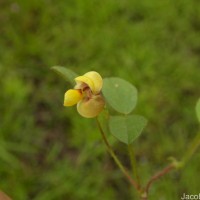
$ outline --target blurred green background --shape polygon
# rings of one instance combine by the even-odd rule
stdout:
[[[15,200],[69,200],[125,200],[136,199],[133,191],[106,151],[94,121],[83,118],[76,113],[76,108],[63,108],[63,96],[69,85],[49,69],[52,65],[59,65],[68,67],[80,75],[90,70],[99,71],[103,77],[116,76],[126,79],[135,85],[139,92],[139,99],[135,113],[143,115],[149,120],[148,125],[140,138],[134,142],[134,146],[143,183],[147,181],[150,175],[167,164],[167,158],[172,155],[180,158],[187,149],[188,142],[197,132],[199,128],[194,110],[195,105],[200,93],[200,1],[196,0],[146,0],[140,1],[132,0],[62,0],[58,1],[48,0],[20,0],[16,1],[8,0],[0,0],[0,164],[0,188],[10,195]],[[183,193],[197,195],[200,191],[199,171],[200,167],[200,156],[198,152],[190,161],[186,167],[179,172],[172,172],[154,184],[150,192],[150,200],[179,200]],[[121,160],[129,167],[126,145],[118,143],[108,132],[108,136]]]

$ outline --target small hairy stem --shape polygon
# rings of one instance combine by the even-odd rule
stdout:
[[[140,199],[143,200],[148,200],[148,196],[149,192],[151,186],[154,182],[170,172],[174,169],[177,169],[185,165],[188,161],[194,154],[200,146],[200,133],[198,133],[189,146],[188,150],[183,158],[180,162],[175,159],[173,159],[171,164],[170,164],[160,171],[157,172],[150,178],[145,187],[141,187],[140,185],[140,181],[139,176],[137,170],[137,165],[135,157],[134,151],[131,145],[128,145],[128,149],[130,157],[131,165],[132,165],[133,173],[137,180],[137,182],[131,177],[129,173],[118,158],[112,148],[108,141],[99,121],[96,117],[97,124],[103,139],[108,151],[115,162],[127,179],[140,195]]]
[[[146,186],[144,190],[144,195],[145,193],[146,198],[143,198],[144,200],[148,198],[147,197],[149,192],[149,190],[153,182],[157,180],[168,173],[172,170],[176,168],[174,164],[172,164],[174,163],[170,164],[162,170],[158,172],[149,179],[149,181],[148,181]]]
[[[97,124],[101,134],[104,142],[107,148],[107,149],[111,156],[114,160],[117,165],[128,180],[133,187],[138,191],[139,189],[138,185],[130,175],[129,173],[120,161],[114,152],[111,146],[108,141],[104,132],[98,119],[99,118],[96,118]]]
[[[179,162],[175,160],[170,164],[162,170],[158,172],[150,178],[145,187],[143,190],[141,197],[141,200],[147,200],[148,198],[148,196],[149,190],[153,182],[154,182],[163,176],[170,172],[174,169],[176,169],[184,166],[188,161],[194,154],[196,152],[200,145],[200,134],[197,134],[195,138],[193,140],[189,146],[188,150],[187,150],[185,155],[184,155],[182,160]]]
[[[135,154],[133,148],[134,147],[130,144],[129,143],[128,148],[129,154],[132,168],[134,177],[136,178],[138,185],[139,189],[140,187],[140,180],[137,168],[137,164]]]

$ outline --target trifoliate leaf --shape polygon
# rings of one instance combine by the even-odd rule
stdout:
[[[107,103],[114,109],[120,113],[127,114],[129,113],[135,108],[137,100],[137,89],[130,83],[120,78],[116,78],[112,77],[113,78],[105,78],[103,84],[102,92],[104,96]]]
[[[134,115],[125,115],[123,116],[111,116],[109,120],[109,128],[111,132],[117,139],[126,144],[130,144],[131,143],[141,134],[144,127],[146,126],[147,122],[146,118],[142,117],[144,116]]]
[[[200,123],[200,98],[197,102],[196,107],[196,111],[197,117]]]
[[[71,84],[74,85],[75,83],[74,79],[78,76],[76,73],[69,69],[61,66],[55,66],[51,68],[52,70],[56,72],[56,73],[60,75],[67,81]]]

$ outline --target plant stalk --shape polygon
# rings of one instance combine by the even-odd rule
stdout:
[[[111,156],[114,160],[117,165],[122,172],[133,187],[138,191],[139,189],[138,185],[130,175],[129,173],[118,158],[114,152],[111,146],[108,141],[104,132],[98,119],[99,118],[96,118],[97,124],[99,129],[102,136],[102,138],[107,148],[107,149]]]
[[[198,133],[189,146],[188,150],[183,158],[181,162],[182,162],[182,165],[185,165],[190,159],[194,154],[196,152],[200,145],[200,133]]]
[[[128,144],[128,149],[131,163],[133,174],[137,181],[139,189],[140,187],[140,180],[138,172],[137,164],[134,150],[132,145],[130,144]]]

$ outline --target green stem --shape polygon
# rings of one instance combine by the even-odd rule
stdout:
[[[136,177],[139,188],[140,186],[140,180],[137,168],[137,164],[135,154],[133,148],[134,147],[130,144],[128,144],[128,148],[130,159],[133,172],[134,177]]]
[[[198,133],[191,143],[188,149],[188,150],[183,158],[181,162],[182,162],[183,165],[185,165],[197,150],[199,148],[200,144],[200,133]]]
[[[107,149],[111,156],[114,160],[117,165],[128,180],[138,192],[139,188],[138,185],[132,178],[129,174],[129,173],[125,168],[116,155],[113,150],[107,139],[105,134],[98,119],[99,118],[96,118],[97,124],[99,129],[102,136],[102,138],[107,148]]]

